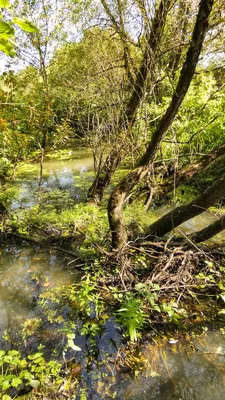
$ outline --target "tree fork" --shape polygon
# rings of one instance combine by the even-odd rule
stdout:
[[[151,31],[147,38],[147,45],[145,50],[140,68],[137,74],[132,93],[126,107],[125,111],[121,114],[117,130],[117,134],[121,131],[129,133],[134,125],[137,111],[143,99],[145,91],[148,75],[156,55],[164,29],[167,15],[173,1],[174,0],[161,0],[161,1],[154,17]],[[102,199],[105,189],[110,182],[111,178],[118,166],[121,160],[121,156],[120,153],[125,153],[124,146],[122,142],[116,151],[113,149],[108,156],[103,166],[97,175],[91,187],[88,192],[87,200],[91,202],[93,201],[98,203]]]
[[[127,175],[114,189],[108,203],[108,216],[110,227],[112,234],[112,247],[116,249],[121,249],[127,240],[127,234],[122,214],[122,210],[125,199],[129,193],[136,185],[139,181],[145,177],[156,155],[158,148],[163,137],[173,122],[177,114],[190,85],[194,74],[202,47],[203,41],[208,28],[208,22],[211,11],[212,10],[213,0],[201,0],[197,17],[190,45],[186,55],[186,59],[180,74],[179,80],[170,104],[160,121],[156,130],[153,134],[152,139],[147,147],[146,151],[140,161],[139,166]]]

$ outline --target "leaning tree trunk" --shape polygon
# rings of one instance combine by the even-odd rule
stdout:
[[[136,113],[143,99],[146,90],[147,80],[150,71],[153,67],[155,61],[156,55],[164,29],[167,15],[173,0],[161,0],[152,23],[152,28],[147,40],[147,45],[140,68],[137,74],[136,78],[130,98],[125,108],[120,117],[116,134],[119,135],[121,131],[125,132],[129,135],[136,119]],[[97,175],[87,195],[87,200],[90,201],[100,202],[103,196],[104,191],[109,184],[112,176],[121,161],[121,154],[126,154],[126,143],[121,143],[117,150],[113,149],[108,156],[103,166]]]
[[[190,236],[189,237],[190,239],[196,243],[200,243],[208,240],[222,231],[225,230],[225,216],[222,217],[222,218],[216,221],[200,231],[197,232]]]
[[[185,167],[176,173],[175,181],[173,176],[169,178],[159,186],[158,185],[157,192],[159,191],[158,199],[160,199],[168,193],[174,190],[174,187],[177,188],[183,184],[190,181],[192,179],[198,174],[210,165],[211,165],[220,157],[225,155],[225,143],[215,149],[210,153],[203,156],[201,158],[197,163],[189,165]]]
[[[149,235],[162,236],[169,232],[184,222],[202,213],[206,210],[211,206],[225,197],[225,174],[223,177],[217,180],[215,184],[208,189],[202,194],[194,200],[188,204],[177,207],[176,209],[168,213],[162,217],[157,221],[151,225],[147,233]]]
[[[145,153],[140,161],[139,166],[128,174],[114,189],[109,200],[108,209],[108,216],[110,227],[112,234],[112,247],[115,249],[121,249],[127,241],[127,234],[125,225],[123,220],[122,211],[123,205],[128,194],[136,185],[139,181],[145,177],[156,155],[158,148],[163,137],[173,122],[177,114],[193,78],[205,35],[208,28],[208,22],[214,0],[201,0],[197,17],[190,45],[187,53],[185,62],[181,71],[178,83],[170,104],[159,123],[158,127],[154,133]]]

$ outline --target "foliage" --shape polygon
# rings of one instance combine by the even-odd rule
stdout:
[[[45,359],[42,352],[31,354],[26,358],[22,357],[19,351],[15,350],[10,350],[7,352],[0,350],[0,365],[2,373],[0,379],[0,392],[3,399],[8,400],[14,397],[16,393],[18,394],[21,389],[30,389],[45,386],[52,385],[52,378],[54,375],[54,387],[50,388],[54,391],[62,381],[59,375],[61,368],[61,364],[52,360],[48,362]]]
[[[22,30],[26,32],[31,33],[37,32],[37,27],[29,21],[25,19],[16,17],[12,20],[6,21],[0,13],[0,51],[4,52],[7,55],[12,57],[16,54],[15,50],[14,41],[14,36],[15,30],[13,26],[14,25],[15,25],[19,26]],[[9,9],[10,11],[10,2],[7,0],[1,0],[0,4],[0,8],[3,9]]]
[[[106,204],[108,195],[130,169],[137,165],[173,96],[193,28],[198,2],[188,1],[190,9],[184,14],[184,2],[173,2],[160,39],[159,47],[150,66],[152,70],[143,86],[138,73],[149,47],[149,27],[154,28],[154,9],[159,3],[150,1],[152,7],[144,7],[145,2],[128,0],[100,2],[89,0],[81,1],[19,0],[10,5],[9,0],[0,0],[0,50],[11,56],[17,53],[15,72],[12,65],[0,76],[0,179],[1,183],[0,202],[8,211],[2,222],[2,229],[22,234],[74,255],[75,266],[81,262],[85,272],[79,283],[43,291],[38,302],[39,317],[26,320],[20,332],[21,340],[26,346],[29,338],[35,336],[38,342],[44,329],[48,332],[51,342],[53,335],[56,343],[52,353],[67,363],[70,357],[87,358],[98,352],[96,344],[103,332],[109,313],[121,325],[131,342],[137,342],[153,321],[181,328],[182,322],[189,317],[180,301],[183,291],[176,299],[173,294],[167,299],[159,285],[141,279],[154,266],[155,252],[127,245],[131,261],[127,272],[118,270],[124,260],[119,253],[111,251]],[[215,8],[210,22],[213,30],[209,27],[201,59],[187,95],[171,127],[161,142],[148,177],[153,194],[159,182],[163,184],[167,178],[175,175],[180,168],[197,163],[202,155],[210,152],[224,142],[225,123],[224,110],[224,68],[219,61],[224,53],[219,44],[225,40],[220,25],[223,20],[219,2],[215,2]],[[95,174],[99,172],[99,181],[103,177],[101,168],[108,154],[115,152],[123,164],[111,180],[103,202],[99,207],[81,201],[93,179],[94,172],[72,177],[76,180],[67,191],[59,185],[56,190],[46,183],[48,175],[44,170],[42,177],[43,190],[40,202],[36,202],[38,186],[39,164],[24,164],[12,185],[6,185],[18,165],[28,159],[39,160],[43,148],[50,159],[55,157],[53,150],[57,149],[57,159],[69,158],[76,146],[89,144],[94,157]],[[62,381],[60,365],[54,361],[47,362],[40,348],[39,352],[25,357],[16,350],[0,351],[2,374],[0,381],[3,398],[14,397],[23,389],[51,387],[56,393]],[[154,197],[151,211],[144,210],[144,202],[137,198],[135,190],[126,200],[125,223],[129,231],[129,241],[140,240],[162,210],[154,210]],[[224,157],[220,157],[215,164],[199,174],[194,183],[177,189],[173,200],[179,202],[190,201],[225,170]],[[200,272],[195,276],[198,290],[205,290],[208,284],[216,286],[218,300],[224,303],[225,293],[223,282],[219,285],[212,265],[211,270]],[[134,84],[138,75],[143,93],[138,110],[132,113],[137,88]],[[31,183],[26,193],[33,206],[29,207],[19,191],[24,181]],[[76,386],[78,381],[72,368],[64,388],[68,387],[73,378]],[[77,344],[78,336],[85,340],[87,351]],[[129,267],[134,269],[134,281],[129,280]],[[19,209],[13,209],[13,204],[18,198]],[[86,390],[81,388],[81,398],[86,398]],[[162,250],[169,246],[168,242],[161,245]],[[165,198],[166,206],[170,204],[170,198]]]
[[[142,308],[142,303],[140,299],[141,298],[136,298],[132,296],[126,296],[126,297],[121,304],[121,308],[117,311],[118,316],[118,320],[127,331],[129,334],[130,339],[132,342],[137,341],[138,335],[139,337],[139,332],[143,330],[144,324],[145,326],[147,316]]]

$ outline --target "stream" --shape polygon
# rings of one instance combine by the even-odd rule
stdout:
[[[225,400],[225,330],[222,325],[203,329],[200,334],[191,338],[191,342],[179,339],[173,340],[163,339],[161,345],[154,343],[154,336],[149,338],[149,343],[143,345],[142,352],[145,359],[144,364],[136,374],[131,376],[127,371],[117,371],[113,361],[123,340],[121,330],[114,318],[109,318],[105,323],[103,332],[97,339],[97,362],[109,357],[109,365],[100,367],[93,361],[91,368],[86,363],[90,344],[84,335],[76,338],[76,343],[82,350],[77,356],[77,362],[83,363],[81,387],[85,389],[89,399],[98,400],[104,399],[145,400]],[[69,256],[36,245],[7,240],[0,244],[0,338],[1,348],[5,347],[4,334],[8,329],[13,338],[17,333],[18,327],[28,319],[40,318],[40,309],[36,303],[41,293],[48,288],[55,288],[80,281],[81,275],[78,271],[74,270]],[[67,190],[75,202],[80,202],[84,199],[92,178],[93,165],[91,153],[85,149],[72,152],[70,160],[55,160],[47,159],[44,165],[43,194],[58,190]],[[32,207],[36,204],[38,184],[38,177],[39,163],[31,163],[21,166],[17,171],[14,185],[18,191],[18,196],[12,203],[12,210],[19,213],[20,209]],[[200,229],[215,220],[214,216],[206,212],[179,227],[185,234]],[[214,238],[214,242],[219,243],[225,240],[225,232]],[[156,216],[161,216],[170,209],[163,208],[155,210]],[[31,342],[30,349],[34,348],[38,343]]]

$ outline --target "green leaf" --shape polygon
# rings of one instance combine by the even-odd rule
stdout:
[[[0,51],[4,52],[7,56],[14,57],[16,53],[13,45],[9,42],[0,38]]]
[[[140,282],[140,283],[135,284],[135,290],[139,291],[143,289],[146,289],[146,284]]]
[[[9,350],[8,353],[9,356],[18,356],[21,354],[16,350]]]
[[[6,8],[10,7],[10,4],[8,0],[0,0],[0,8]]]
[[[2,398],[2,400],[12,400],[12,397],[8,396],[10,395],[4,394]]]
[[[18,377],[14,377],[16,378],[13,378],[11,384],[13,387],[18,387],[21,383],[22,385],[22,380]]]
[[[6,354],[4,350],[0,350],[0,358],[4,356]]]
[[[1,387],[3,390],[8,390],[6,389],[10,388],[11,384],[10,386],[10,380],[6,379],[5,379],[2,384]]]
[[[22,19],[18,18],[14,18],[13,22],[17,25],[24,31],[29,33],[33,33],[38,31],[37,27],[32,23],[29,21]]]
[[[39,352],[35,353],[31,355],[28,356],[28,359],[33,360],[40,358],[43,358],[43,353]]]
[[[2,20],[0,20],[0,37],[2,37],[2,35],[13,36],[14,34],[14,28],[8,23]]]

